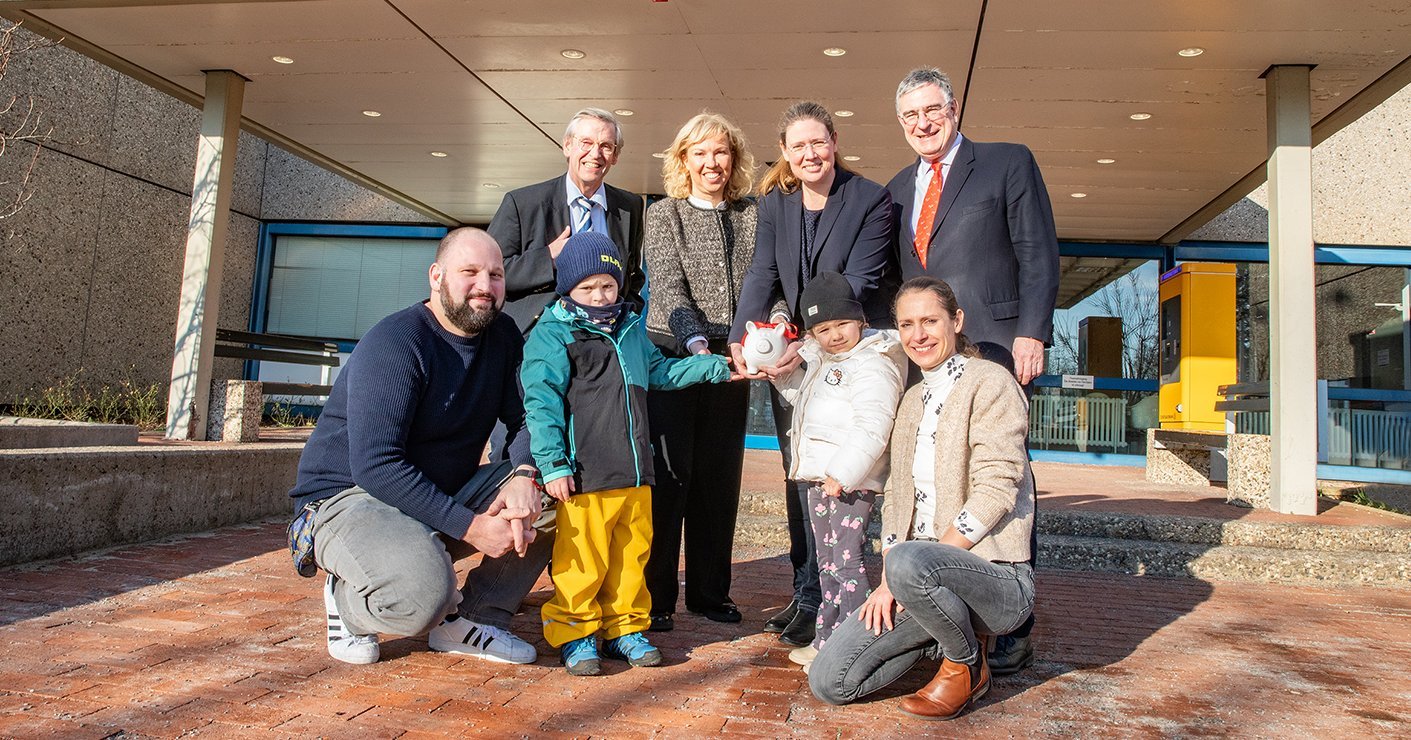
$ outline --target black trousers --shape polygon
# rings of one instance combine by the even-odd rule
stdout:
[[[650,391],[648,398],[650,428],[654,447],[655,484],[652,490],[653,543],[644,577],[652,600],[652,614],[674,614],[678,597],[678,565],[684,533],[685,555],[685,601],[687,610],[702,611],[729,603],[733,541],[739,504],[749,392],[748,382],[736,382],[721,384],[703,384],[676,391]]]
[[[808,514],[808,483],[787,479],[791,464],[791,451],[789,433],[792,423],[792,407],[785,405],[771,384],[770,390],[773,415],[777,437],[783,459],[788,530],[790,541],[790,559],[793,570],[793,583],[794,599],[804,610],[817,611],[821,603],[822,595],[813,529]]]

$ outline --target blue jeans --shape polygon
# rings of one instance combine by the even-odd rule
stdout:
[[[950,545],[933,542],[911,541],[895,545],[885,556],[883,578],[903,611],[895,617],[894,628],[876,636],[854,615],[843,622],[824,645],[809,670],[809,684],[816,697],[830,704],[846,704],[886,686],[909,671],[922,657],[935,656],[937,651],[951,661],[970,664],[983,659],[976,634],[1006,634],[1026,620],[1032,611],[1034,600],[1033,570],[1028,563],[995,563]]]

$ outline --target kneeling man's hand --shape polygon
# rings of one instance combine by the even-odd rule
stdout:
[[[519,476],[513,476],[502,487],[497,496],[503,503],[506,511],[527,511],[530,524],[538,517],[542,509],[542,498],[540,490],[530,478]],[[506,516],[501,512],[501,518]]]
[[[513,550],[522,556],[528,543],[533,541],[535,533],[532,527],[526,528],[521,517],[506,517],[501,514],[507,511],[500,500],[496,500],[486,512],[474,517],[463,540],[488,557],[500,557]]]

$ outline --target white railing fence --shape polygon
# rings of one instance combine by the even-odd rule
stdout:
[[[1037,394],[1031,400],[1029,425],[1030,443],[1045,449],[1055,445],[1076,447],[1080,451],[1086,452],[1089,447],[1108,448],[1115,452],[1126,447],[1127,417],[1127,404],[1124,399],[1103,397],[1080,398],[1068,396]]]
[[[1411,469],[1411,412],[1356,409],[1344,407],[1330,407],[1327,413],[1327,421],[1323,426],[1327,455],[1326,462],[1331,464],[1398,469]],[[1240,412],[1237,427],[1241,433],[1270,434],[1269,412]]]

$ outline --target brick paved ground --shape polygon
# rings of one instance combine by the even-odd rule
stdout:
[[[769,552],[739,554],[734,594],[747,618],[743,625],[722,625],[680,614],[677,630],[658,639],[668,663],[659,669],[631,669],[609,660],[601,678],[567,677],[536,633],[537,607],[548,596],[544,580],[515,625],[520,634],[534,637],[544,657],[534,666],[503,666],[427,652],[424,638],[386,639],[381,663],[366,668],[339,664],[324,653],[319,582],[295,577],[281,548],[282,522],[268,522],[48,563],[0,570],[0,736],[317,736],[694,736],[703,734],[864,737],[971,734],[1120,736],[1255,735],[1411,736],[1411,590],[1287,587],[1040,571],[1038,663],[1018,676],[1001,679],[979,709],[952,723],[933,724],[905,718],[895,710],[896,698],[930,678],[920,669],[873,700],[840,709],[815,702],[783,646],[755,630],[787,597],[787,562]],[[1092,484],[1091,471],[1049,468],[1049,482],[1066,473]]]

